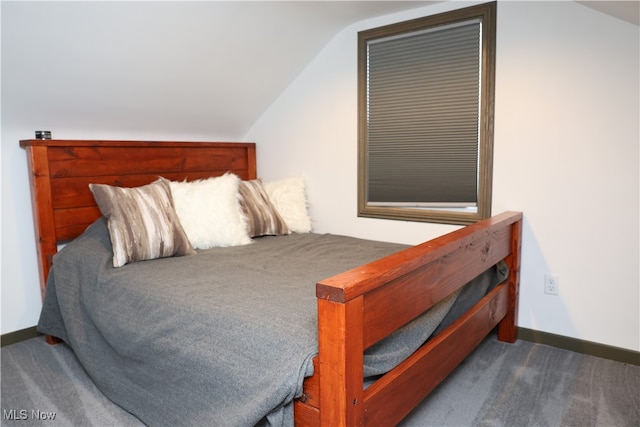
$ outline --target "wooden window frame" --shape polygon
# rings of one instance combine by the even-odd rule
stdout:
[[[362,31],[358,33],[358,216],[363,217],[454,224],[469,224],[491,216],[494,112],[496,24],[497,2],[492,2]],[[367,131],[367,75],[368,71],[367,50],[368,43],[377,39],[425,30],[431,28],[453,24],[474,19],[480,20],[482,28],[481,51],[480,105],[478,165],[478,198],[475,212],[467,209],[423,208],[391,206],[375,206],[368,203],[368,177],[367,162],[368,154]]]

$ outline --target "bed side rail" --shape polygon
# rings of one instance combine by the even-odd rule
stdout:
[[[390,422],[397,416],[402,417],[450,372],[484,337],[498,323],[500,339],[515,341],[522,214],[518,212],[506,212],[448,234],[322,281],[317,284],[319,334],[320,406],[320,425],[363,425],[367,420],[378,423],[382,420]],[[454,324],[367,390],[363,391],[363,356],[364,350],[411,320],[502,259],[506,259],[510,269],[509,278]],[[422,375],[430,376],[422,382],[426,389],[411,387],[415,403],[403,403],[397,392],[410,379]],[[448,348],[459,339],[463,339],[465,344],[451,360],[447,361]],[[395,408],[389,405],[390,398],[403,408]]]

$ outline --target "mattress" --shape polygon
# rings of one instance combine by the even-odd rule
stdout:
[[[313,374],[312,358],[317,354],[317,317],[315,285],[318,281],[400,250],[407,246],[328,234],[298,234],[258,238],[248,245],[198,251],[197,255],[139,262],[116,268],[112,266],[112,251],[106,222],[101,217],[81,236],[63,248],[54,258],[38,327],[40,332],[61,338],[71,347],[91,378],[106,396],[148,425],[293,425],[293,399],[301,395],[303,379]],[[365,353],[365,376],[374,377],[383,374],[413,352],[431,335],[446,325],[507,275],[499,268],[492,269]]]

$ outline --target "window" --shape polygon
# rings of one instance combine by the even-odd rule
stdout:
[[[466,224],[491,216],[491,197],[495,60],[495,28],[496,6],[494,2],[360,32],[358,43],[359,133],[358,216],[460,224]]]

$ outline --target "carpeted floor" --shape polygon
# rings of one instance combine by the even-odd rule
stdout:
[[[403,425],[412,426],[599,426],[605,427],[628,426],[640,426],[640,366],[626,364],[520,340],[513,344],[502,343],[490,336],[479,347],[446,381],[406,418]]]
[[[614,427],[640,426],[640,367],[589,356],[521,340],[512,345],[499,342],[490,335],[466,361],[417,408],[403,421],[402,426],[593,426]],[[2,426],[139,426],[141,422],[106,399],[91,381],[66,345],[48,346],[42,338],[35,338],[0,349],[1,365]]]

